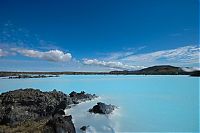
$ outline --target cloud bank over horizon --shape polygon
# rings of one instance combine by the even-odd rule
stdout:
[[[133,53],[135,52],[128,52],[124,51],[120,52],[112,53],[108,56],[103,58],[105,60],[91,59],[86,59],[82,62],[87,65],[100,66],[113,68],[125,70],[134,70],[143,68],[156,65],[173,65],[182,67],[187,66],[191,66],[195,64],[194,68],[198,68],[199,66],[200,52],[200,48],[196,45],[187,45],[189,46],[180,47],[173,49],[156,51],[148,53],[138,54]],[[126,64],[131,64],[129,65]]]
[[[144,68],[144,66],[137,66],[124,64],[120,62],[108,61],[100,61],[96,59],[85,59],[84,58],[83,63],[87,65],[92,65],[106,67],[113,69],[126,70],[135,70]]]
[[[163,62],[172,62],[170,63],[177,62],[177,61],[181,64],[199,63],[200,52],[200,48],[196,45],[187,45],[189,46],[180,47],[173,49],[157,51],[154,52],[141,54],[135,55],[134,54],[123,58],[121,60],[125,61],[138,62],[146,62],[150,63]]]
[[[196,45],[187,45],[189,46],[180,47],[173,49],[163,50],[146,53],[140,53],[138,54],[132,51],[126,51],[112,52],[103,56],[104,57],[100,56],[97,58],[93,58],[73,59],[71,53],[64,53],[63,51],[55,49],[47,51],[42,51],[29,49],[17,48],[1,49],[0,47],[0,57],[13,56],[21,55],[27,57],[32,58],[39,59],[50,62],[59,62],[64,65],[67,61],[68,65],[73,64],[71,68],[76,67],[80,69],[83,65],[89,69],[87,70],[95,70],[95,68],[98,70],[106,70],[104,71],[113,70],[136,70],[155,65],[172,65],[182,67],[190,67],[199,68],[200,50],[200,48]],[[80,63],[75,63],[78,62]]]

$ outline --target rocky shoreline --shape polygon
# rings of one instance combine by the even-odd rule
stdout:
[[[77,104],[84,101],[91,100],[97,97],[96,95],[87,94],[83,91],[79,93],[73,91],[68,95],[62,92],[54,90],[49,92],[43,92],[37,89],[27,88],[29,89],[21,89],[7,92],[0,95],[0,132],[3,133],[25,132],[54,133],[76,133],[74,125],[72,121],[72,116],[65,114],[64,110],[71,107],[71,105]]]
[[[196,69],[198,70],[192,68],[186,67],[186,69],[181,67],[177,67],[168,65],[160,65],[158,66],[153,66],[149,67],[139,70],[135,70],[133,71],[129,70],[104,72],[75,72],[71,71],[55,72],[22,72],[4,71],[0,71],[0,77],[9,77],[9,75],[12,79],[13,75],[15,77],[19,77],[19,75],[25,75],[26,78],[26,75],[44,75],[42,76],[48,75],[52,75],[56,76],[61,75],[186,75],[199,77],[200,75],[200,70]],[[39,76],[38,76],[37,78],[43,78]]]
[[[20,79],[33,78],[43,78],[56,77],[60,77],[57,75],[32,75],[24,74],[22,75],[22,74],[15,76],[10,76],[7,78],[4,79]]]

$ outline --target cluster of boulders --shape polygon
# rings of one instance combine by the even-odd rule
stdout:
[[[70,95],[65,94],[62,92],[54,90],[50,92],[43,92],[37,89],[33,89],[29,88],[31,89],[21,89],[7,92],[0,95],[0,126],[3,125],[11,127],[16,127],[21,124],[26,122],[27,121],[39,121],[42,119],[47,119],[47,121],[44,125],[43,130],[43,132],[62,133],[74,133],[75,131],[74,125],[72,121],[72,116],[65,116],[65,112],[63,111],[67,108],[70,108],[70,105],[81,102],[82,101],[90,100],[96,97],[95,95],[87,94],[84,92],[78,93],[74,92],[70,93]],[[0,132],[7,132],[5,131],[4,131],[0,130]]]
[[[72,115],[66,115],[64,110],[71,107],[71,105],[77,104],[84,101],[91,100],[97,97],[96,95],[87,94],[83,91],[79,93],[73,91],[68,95],[60,91],[55,90],[48,92],[43,92],[37,89],[27,88],[29,89],[22,89],[11,91],[4,93],[0,94],[0,132],[32,132],[55,133],[76,133],[74,125],[72,121]],[[110,114],[116,107],[113,105],[108,105],[100,102],[88,111],[92,113],[106,114]],[[80,128],[82,131],[86,131],[86,129],[90,126],[83,126]],[[31,125],[27,125],[28,122]],[[30,127],[30,130],[27,129]]]

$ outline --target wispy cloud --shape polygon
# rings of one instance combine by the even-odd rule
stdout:
[[[113,60],[111,61],[116,61],[124,58],[137,53],[146,47],[147,46],[140,46],[142,47],[132,48],[134,47],[129,48],[131,47],[127,48],[123,48],[122,51],[113,52],[101,54],[102,55],[106,56],[103,58],[99,58],[102,60],[109,61]]]
[[[123,51],[121,52],[113,52],[105,54],[107,56],[101,59],[104,60],[109,61],[112,60],[119,60],[120,59],[131,55],[135,53],[131,51]]]
[[[200,54],[200,48],[196,45],[188,45],[190,46],[186,46],[173,49],[166,50],[162,50],[148,53],[138,54],[129,51],[128,53],[127,51],[117,52],[107,54],[107,56],[103,58],[93,59],[85,59],[84,58],[83,63],[89,65],[105,67],[116,69],[125,70],[134,70],[139,69],[150,66],[157,65],[161,65],[166,64],[180,66],[193,66],[197,64],[199,64]]]
[[[64,53],[63,51],[57,50],[52,50],[44,52],[39,51],[35,50],[24,49],[16,48],[12,48],[11,50],[20,54],[24,56],[35,58],[37,58],[49,61],[58,62],[63,62],[70,61],[72,57],[73,56],[69,53]]]
[[[44,51],[28,49],[18,48],[10,48],[8,49],[4,48],[0,48],[0,57],[19,54],[23,56],[40,59],[52,62],[61,62],[60,64],[64,64],[62,62],[68,62],[69,65],[73,63],[73,67],[77,68],[81,70],[82,70],[84,66],[87,70],[121,70],[134,70],[141,69],[145,67],[156,65],[161,65],[165,64],[186,67],[186,66],[195,67],[199,67],[200,57],[200,50],[199,46],[195,45],[188,45],[190,46],[186,46],[173,49],[164,50],[156,51],[148,53],[137,54],[137,52],[132,51],[128,51],[114,52],[108,53],[102,57],[102,56],[95,59],[91,59],[89,58],[81,60],[75,60],[75,58],[72,59],[72,57],[71,53],[64,53],[63,51],[59,50],[50,50]]]
[[[181,65],[182,64],[188,64],[199,63],[200,53],[200,49],[198,46],[194,45],[190,45],[188,46],[180,47],[175,49],[165,50],[158,51],[154,52],[141,54],[131,55],[120,60],[122,61],[135,63],[140,64],[151,64],[149,65],[157,64],[161,64],[166,63],[173,64],[173,63]]]
[[[124,64],[120,62],[108,61],[100,61],[96,59],[85,59],[84,58],[83,63],[87,65],[92,65],[105,67],[117,69],[124,70],[134,70],[144,68],[144,66],[137,66]]]
[[[22,47],[28,49],[37,49],[44,50],[59,49],[63,49],[60,47],[55,42],[44,40],[37,34],[33,33],[25,28],[19,26],[14,24],[10,21],[9,21],[3,25],[0,25],[2,30],[0,32],[0,48],[20,47]]]
[[[169,35],[172,37],[179,37],[183,35],[180,33],[174,33]]]

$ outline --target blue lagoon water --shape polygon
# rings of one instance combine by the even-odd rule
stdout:
[[[77,132],[80,132],[79,127],[86,125],[90,125],[89,130],[91,133],[98,132],[199,132],[199,78],[186,76],[131,76],[101,75],[67,75],[63,76],[50,78],[30,79],[0,79],[0,93],[3,92],[20,88],[28,88],[28,87],[40,89],[44,91],[49,91],[54,89],[69,93],[74,90],[77,91],[85,91],[89,93],[94,93],[100,97],[92,101],[80,104],[66,111],[67,114],[72,114],[74,123],[76,127]],[[110,115],[106,115],[90,114],[87,110],[100,101],[116,105],[120,107]]]

